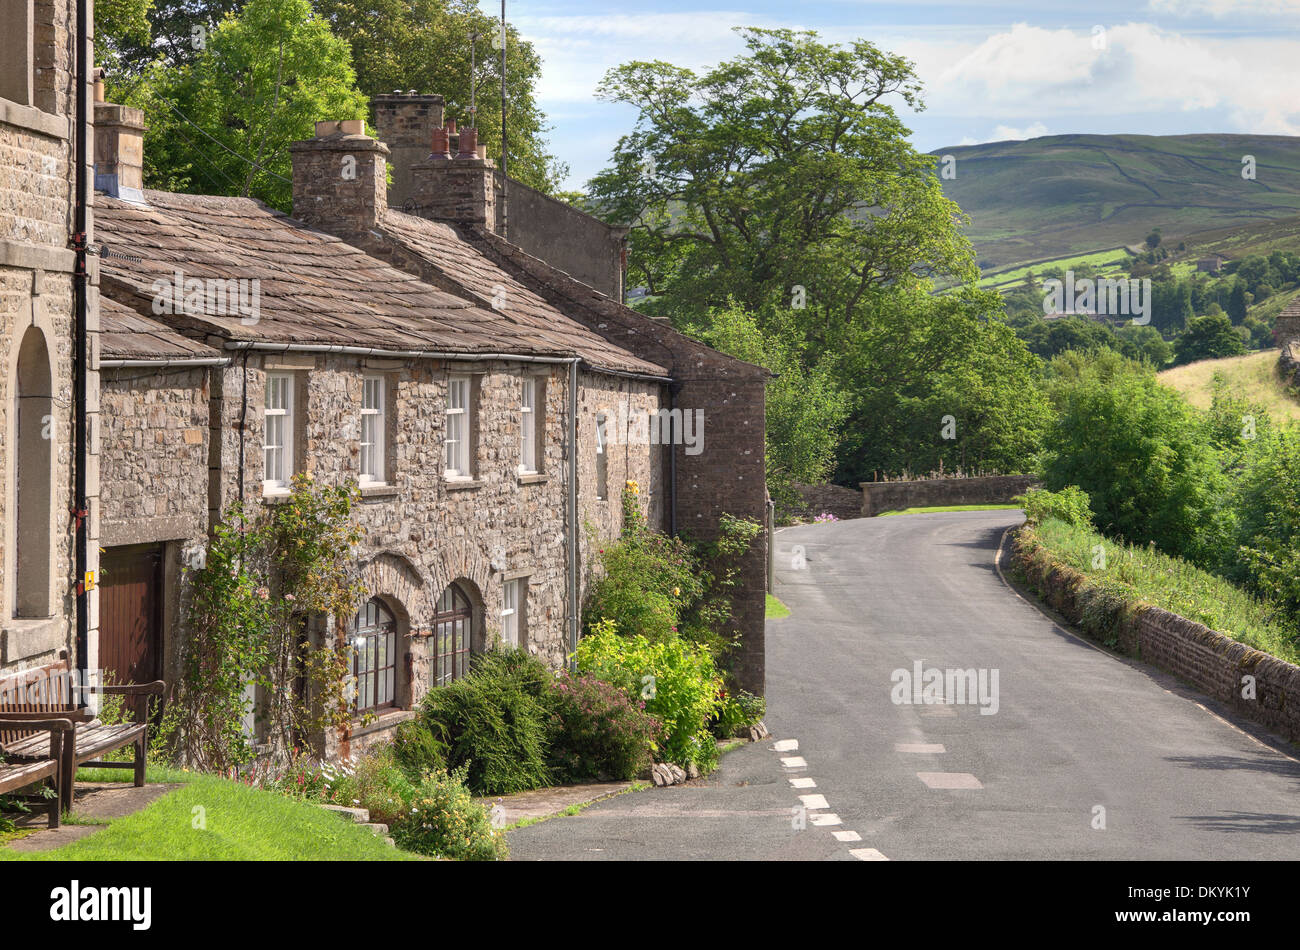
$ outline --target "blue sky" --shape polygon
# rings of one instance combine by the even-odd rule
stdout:
[[[913,61],[925,88],[925,112],[902,111],[919,149],[1073,132],[1170,134],[1200,132],[1300,133],[1300,0],[1094,0],[1072,3],[995,0],[984,2],[821,0],[800,3],[789,0],[627,0],[617,3],[586,3],[575,0],[508,0],[507,16],[536,47],[545,61],[538,96],[552,123],[551,151],[572,167],[568,187],[578,187],[607,163],[614,143],[636,120],[632,109],[596,100],[594,90],[607,69],[633,59],[659,59],[701,70],[742,51],[731,27],[745,25],[814,29],[833,42],[861,37]],[[499,15],[499,0],[482,0],[484,10]]]

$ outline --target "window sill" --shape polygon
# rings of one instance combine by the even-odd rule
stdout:
[[[397,709],[399,710],[389,710],[379,715],[377,719],[368,725],[361,725],[361,719],[354,719],[352,723],[351,738],[356,739],[378,732],[389,730],[405,722],[415,719],[417,714],[413,711]]]
[[[472,478],[448,478],[444,477],[444,485],[448,491],[476,490],[482,487],[483,483],[480,479]]]
[[[546,483],[550,480],[550,475],[545,473],[537,472],[530,472],[526,473],[517,473],[516,478],[519,485],[526,485]]]
[[[262,500],[264,503],[274,505],[286,503],[293,496],[290,490],[275,490],[273,491],[264,491],[262,495]]]
[[[367,484],[359,486],[359,490],[363,499],[379,499],[395,497],[399,495],[400,491],[395,485],[389,484]]]
[[[48,113],[34,106],[20,104],[11,100],[0,98],[0,123],[8,124],[57,139],[67,141],[69,124],[67,117]]]

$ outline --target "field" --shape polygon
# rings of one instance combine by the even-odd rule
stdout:
[[[988,272],[1020,262],[1091,253],[1098,248],[1138,245],[1153,227],[1161,227],[1166,245],[1175,245],[1184,237],[1218,229],[1225,256],[1240,257],[1252,244],[1250,235],[1229,235],[1227,230],[1295,218],[1290,227],[1300,233],[1300,152],[1296,138],[1285,136],[1206,134],[1169,136],[1117,135],[1064,135],[941,149],[934,153],[954,156],[957,178],[942,181],[943,190],[972,220],[965,232],[975,246],[980,267]],[[1252,182],[1241,178],[1241,157],[1248,154],[1255,156],[1260,177]]]
[[[1300,400],[1285,387],[1275,371],[1280,351],[1272,349],[1234,357],[1201,361],[1161,372],[1158,377],[1162,383],[1178,391],[1194,406],[1204,409],[1210,407],[1214,374],[1220,373],[1227,381],[1231,391],[1265,407],[1272,418],[1278,421],[1300,421]]]
[[[1025,276],[1030,272],[1040,273],[1047,268],[1058,268],[1064,270],[1075,269],[1082,265],[1089,265],[1098,269],[1099,274],[1106,275],[1119,271],[1121,263],[1125,265],[1132,259],[1123,246],[1084,254],[1051,259],[1018,265],[1009,269],[985,274],[980,281],[979,286],[987,288],[1005,288],[1023,283]]]

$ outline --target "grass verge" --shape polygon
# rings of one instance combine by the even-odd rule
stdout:
[[[210,775],[178,773],[185,776],[185,784],[132,815],[111,821],[103,831],[48,852],[20,853],[0,851],[1,860],[139,860],[143,861],[212,860],[345,860],[349,861],[398,860],[423,860],[419,856],[396,849],[368,830],[314,805]]]
[[[791,615],[791,612],[785,604],[769,592],[766,596],[766,606],[765,619],[782,619]]]
[[[974,505],[933,506],[925,507],[916,507],[900,510],[883,512],[877,517],[905,515],[923,513],[963,511],[1006,510],[1016,509],[1020,506],[1015,504],[978,504]]]
[[[1038,542],[1050,555],[1123,600],[1157,606],[1287,662],[1300,664],[1300,653],[1295,634],[1279,611],[1220,577],[1152,549],[1117,543],[1097,533],[1049,518],[1025,537]],[[1099,547],[1105,558],[1098,558]]]

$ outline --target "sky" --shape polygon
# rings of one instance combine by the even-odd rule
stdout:
[[[739,25],[812,29],[832,43],[865,38],[884,50],[910,58],[924,87],[925,111],[915,112],[895,101],[920,150],[1063,133],[1128,133],[1165,134],[1216,132],[1300,135],[1300,0],[1090,0],[1071,3],[994,0],[887,2],[883,0],[705,0],[630,0],[590,3],[575,0],[507,0],[507,16],[544,59],[537,95],[551,123],[550,151],[571,168],[565,188],[578,189],[608,162],[616,141],[635,125],[635,109],[598,100],[594,91],[607,70],[627,61],[659,59],[701,71],[744,51],[732,28]],[[483,10],[499,16],[500,0],[482,0]]]

